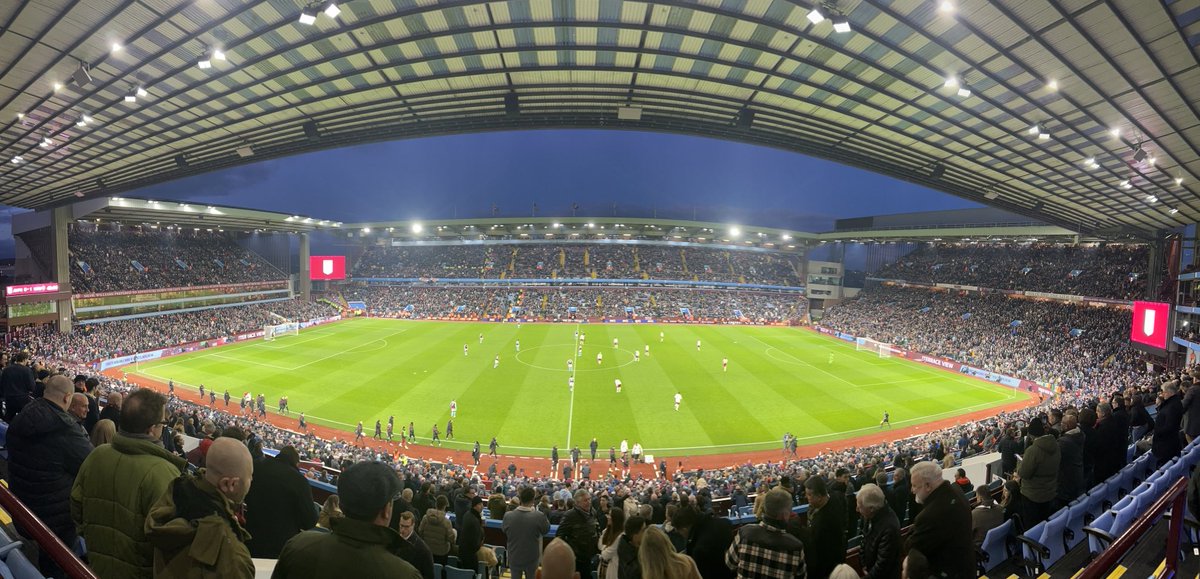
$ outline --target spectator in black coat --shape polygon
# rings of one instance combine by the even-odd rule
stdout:
[[[276,457],[259,459],[254,466],[254,482],[245,498],[246,510],[246,528],[252,537],[247,545],[253,558],[277,559],[285,544],[292,536],[316,526],[318,511],[313,501],[311,487],[305,478],[298,472],[299,456],[294,447],[284,446]]]
[[[725,565],[725,554],[733,540],[733,528],[728,519],[715,517],[710,513],[701,512],[696,506],[688,505],[677,510],[671,522],[673,527],[686,538],[686,553],[693,558],[702,577],[706,579],[732,579],[735,573]]]
[[[1180,454],[1182,449],[1181,433],[1180,429],[1183,415],[1183,409],[1179,394],[1179,384],[1176,380],[1163,385],[1161,399],[1153,423],[1152,453],[1159,467]]]
[[[423,579],[441,579],[434,576],[434,559],[431,551],[421,538],[415,531],[417,520],[412,511],[403,511],[398,518],[398,531],[401,538],[398,555],[417,569],[420,573]],[[412,492],[407,487],[405,491]]]
[[[1129,431],[1128,414],[1123,412],[1119,414],[1115,413],[1109,404],[1102,403],[1097,406],[1098,422],[1094,432],[1096,453],[1094,460],[1094,481],[1099,482],[1105,481],[1125,466],[1126,461]]]
[[[1023,449],[1020,442],[1017,437],[1015,429],[1009,428],[1006,431],[1002,440],[999,445],[1003,475],[1007,476],[1015,471],[1017,466],[1017,455],[1021,453]]]
[[[121,406],[123,402],[123,395],[118,392],[112,392],[110,391],[106,398],[106,403],[104,409],[100,411],[99,418],[101,420],[107,419],[113,421],[114,425],[120,430]]]
[[[1084,474],[1083,458],[1086,440],[1085,436],[1078,426],[1078,415],[1073,412],[1069,412],[1064,415],[1061,423],[1062,433],[1058,439],[1060,462],[1058,474],[1058,487],[1057,494],[1060,504],[1067,504],[1083,493],[1086,489]]]
[[[457,539],[459,564],[458,568],[466,569],[474,571],[478,565],[478,552],[484,543],[484,535],[482,518],[483,500],[477,496],[470,499],[470,507],[462,518]]]
[[[972,519],[969,505],[957,486],[943,479],[941,467],[932,462],[921,462],[912,468],[912,486],[914,495],[923,506],[919,515],[914,519],[912,532],[908,540],[908,548],[925,554],[928,559],[931,575],[954,578],[972,578],[976,576],[975,549],[972,540]]]
[[[585,490],[577,490],[574,495],[574,507],[565,514],[557,530],[556,535],[568,544],[574,552],[576,559],[576,568],[581,577],[590,576],[591,572],[590,568],[592,557],[598,553],[598,525],[591,511],[591,494]]]
[[[32,363],[30,353],[22,351],[17,353],[13,358],[12,362],[0,372],[0,392],[3,396],[5,404],[4,420],[11,424],[15,416],[29,403],[33,400],[33,393],[36,386],[35,373],[31,366]]]
[[[66,411],[74,394],[74,389],[70,380],[63,376],[55,376],[47,382],[45,397],[32,402],[16,417],[7,431],[11,491],[44,522],[70,549],[77,544],[76,528],[70,513],[70,493],[79,468],[92,449],[92,445],[76,419]],[[42,554],[43,571],[55,568],[44,564],[51,561]]]
[[[909,500],[912,496],[910,482],[907,475],[907,470],[902,467],[895,467],[893,474],[892,496],[890,496],[889,505],[902,525],[907,521],[906,513]]]
[[[477,497],[475,487],[469,486],[460,492],[451,496],[455,517],[455,528],[461,531],[461,525],[467,513],[472,507],[473,499]]]
[[[1195,384],[1191,384],[1186,390],[1182,401],[1182,405],[1187,417],[1187,425],[1185,431],[1185,439],[1188,444],[1200,435],[1200,387]]]
[[[792,527],[788,530],[800,538],[805,547],[805,561],[808,575],[815,577],[828,577],[837,565],[844,562],[847,544],[846,531],[846,517],[845,496],[840,493],[830,493],[824,479],[820,476],[814,475],[805,480],[805,494],[808,504],[807,525],[796,533]]]
[[[858,491],[856,498],[857,510],[863,521],[863,535],[861,547],[861,562],[864,573],[864,579],[899,579],[901,575],[901,542],[899,521],[885,501],[884,493],[878,485],[866,484]]]

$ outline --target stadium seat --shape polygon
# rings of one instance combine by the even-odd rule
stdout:
[[[1083,529],[1088,512],[1090,497],[1084,497],[1084,499],[1079,501],[1072,506],[1068,507],[1068,515],[1064,535],[1065,545],[1068,550],[1072,548],[1080,542],[1083,538]]]
[[[433,566],[434,574],[434,579],[444,579],[443,565],[436,563],[435,562]]]
[[[985,574],[1011,558],[1012,550],[1012,544],[1011,535],[1013,531],[1013,521],[1009,519],[999,526],[994,528],[987,532],[978,557],[980,575]]]
[[[494,546],[493,548],[497,556],[498,564],[499,569],[503,570],[508,569],[507,558],[507,551],[505,547],[501,546]]]
[[[1085,507],[1084,520],[1084,524],[1088,524],[1098,516],[1102,510],[1104,501],[1109,493],[1109,487],[1108,483],[1104,482],[1093,488],[1088,494],[1084,502]]]
[[[475,570],[462,569],[455,567],[448,566],[443,568],[445,579],[478,579]]]
[[[1091,557],[1094,557],[1108,547],[1116,537],[1112,532],[1115,516],[1113,512],[1110,510],[1102,513],[1093,521],[1091,525],[1085,527],[1083,531],[1087,534],[1088,540],[1088,549]]]
[[[459,560],[457,556],[449,555],[447,559],[446,567],[457,567]]]
[[[1110,532],[1114,539],[1124,533],[1136,519],[1140,513],[1138,508],[1139,503],[1135,497],[1130,504],[1119,510],[1114,509],[1114,520]]]
[[[1023,534],[1017,537],[1021,544],[1022,558],[1024,566],[1029,574],[1035,576],[1040,573],[1040,562],[1042,558],[1041,553],[1044,547],[1040,542],[1048,522],[1042,521],[1031,527]]]

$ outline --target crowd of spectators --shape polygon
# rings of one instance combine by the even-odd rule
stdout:
[[[1127,333],[1132,319],[1129,310],[1007,297],[1001,294],[968,294],[957,291],[932,291],[924,289],[884,286],[862,292],[856,298],[825,311],[819,325],[846,333],[949,359],[983,369],[1016,377],[1067,388],[1076,388],[1099,383],[1115,388],[1127,386],[1138,364],[1136,353],[1128,346]]]
[[[928,283],[948,283],[998,289],[1022,290],[1117,299],[1132,299],[1144,294],[1149,261],[1149,248],[1144,245],[1075,246],[1050,244],[994,244],[960,243],[956,244],[928,244],[873,273],[873,277]]]
[[[519,243],[495,245],[369,246],[354,266],[355,277],[430,278],[513,278],[522,279],[579,278],[687,280],[794,286],[802,285],[800,257],[791,254],[718,248],[598,243]]]
[[[519,317],[549,320],[634,318],[710,320],[746,320],[762,323],[779,323],[802,319],[806,313],[807,301],[800,295],[746,290],[716,290],[681,288],[590,287],[578,286],[508,288],[502,287],[405,286],[371,286],[343,291],[346,300],[363,300],[373,315],[419,319],[455,317],[471,319],[482,317],[503,317],[511,313]]]
[[[223,232],[123,228],[119,231],[103,230],[76,225],[68,233],[72,287],[74,293],[98,293],[283,280],[289,277],[258,255],[241,247]]]
[[[53,359],[88,361],[110,358],[187,343],[231,337],[238,334],[261,329],[266,325],[282,323],[284,319],[294,321],[337,315],[337,311],[326,303],[288,300],[157,316],[76,326],[70,334],[59,333],[47,325],[21,329],[10,333],[10,340],[19,346]]]

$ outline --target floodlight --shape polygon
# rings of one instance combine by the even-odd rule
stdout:
[[[1147,203],[1153,204],[1158,202],[1158,198],[1155,196],[1151,195],[1147,195],[1144,199]]]
[[[212,53],[212,57],[214,60],[227,61],[226,54],[222,50],[218,48],[214,48]]]
[[[413,233],[417,233],[418,234],[422,232],[423,228],[422,224],[418,223],[414,223],[411,227]]]
[[[362,229],[362,233],[367,234],[369,234],[371,231],[369,227],[365,227]]]
[[[317,17],[315,12],[307,8],[306,8],[301,11],[299,18],[299,23],[306,25],[314,25]]]
[[[54,145],[54,141],[48,136],[45,136],[40,144],[41,148],[49,148]]]
[[[851,26],[849,20],[843,15],[837,15],[832,20],[835,32],[840,33],[847,33],[851,32]]]
[[[1121,132],[1119,128],[1114,128],[1110,129],[1109,134],[1114,138],[1119,138]]]
[[[18,155],[12,158],[11,162],[14,164],[19,164],[23,162],[24,160],[22,156]]]
[[[1040,132],[1040,128],[1039,124],[1035,123],[1028,129],[1027,133],[1030,135],[1038,135]]]
[[[140,98],[144,98],[148,96],[148,91],[145,90],[144,87],[140,86],[136,88],[136,96]]]
[[[729,234],[730,236],[735,238],[741,235],[740,227],[734,226],[729,229]]]
[[[955,88],[959,86],[959,82],[958,78],[954,75],[950,75],[945,78],[944,84],[944,88]]]
[[[1169,211],[1170,214],[1173,215],[1177,214],[1179,212],[1178,208],[1171,208]]]
[[[965,87],[960,87],[957,91],[957,95],[963,98],[967,98],[971,95],[971,91]]]
[[[1175,180],[1176,185],[1178,186],[1182,185],[1183,179],[1181,176],[1179,178],[1178,176]]]
[[[1059,87],[1056,79],[1050,79],[1047,83],[1047,88],[1051,91],[1057,91]]]
[[[950,0],[943,0],[939,6],[939,10],[944,13],[950,14],[956,12],[956,7],[954,3]]]
[[[324,10],[325,15],[331,18],[335,18],[339,15],[341,11],[335,2],[329,2]]]
[[[137,99],[137,96],[135,92],[128,93],[124,97],[124,101],[128,103],[135,103]]]
[[[198,67],[203,70],[210,69],[212,65],[210,59],[206,56],[201,58],[198,62]]]
[[[815,7],[808,13],[807,18],[812,24],[816,25],[825,20],[825,18],[818,7]]]
[[[119,52],[123,50],[123,46],[118,42],[113,42],[111,45],[111,51],[114,53]]]
[[[1048,140],[1049,140],[1051,135],[1048,133],[1039,133],[1038,138],[1043,141]]]
[[[1132,188],[1132,185],[1129,180],[1124,180],[1119,183],[1119,184],[1123,189],[1127,189],[1127,190]]]
[[[56,92],[60,91],[63,87],[63,84],[59,82],[54,82],[53,85],[53,90]]]

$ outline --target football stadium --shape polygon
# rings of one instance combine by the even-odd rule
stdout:
[[[0,576],[22,579],[396,577],[406,579],[1061,578],[1200,577],[1200,305],[1200,4],[1193,0],[660,0],[393,1],[389,0],[32,0],[0,4],[0,247],[4,344],[0,351]]]

